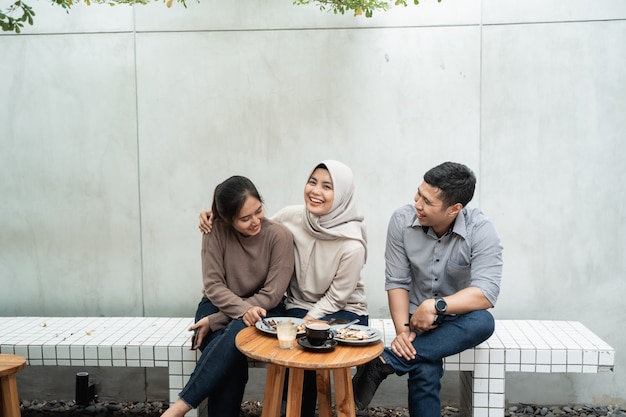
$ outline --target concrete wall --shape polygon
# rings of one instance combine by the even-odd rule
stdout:
[[[397,206],[410,202],[425,170],[447,159],[466,163],[476,171],[480,183],[474,201],[497,225],[505,247],[505,268],[501,296],[494,312],[497,318],[580,320],[618,350],[616,372],[597,375],[511,375],[506,400],[547,403],[586,402],[607,404],[626,401],[626,335],[621,331],[625,285],[626,81],[626,3],[622,0],[585,1],[527,0],[424,0],[418,5],[377,14],[371,19],[322,13],[314,6],[293,6],[289,0],[189,1],[189,6],[76,6],[68,13],[45,2],[33,2],[37,20],[20,35],[0,34],[0,311],[0,315],[101,315],[192,316],[201,286],[197,213],[209,204],[214,185],[233,173],[251,176],[265,197],[269,214],[288,204],[300,203],[306,177],[315,163],[324,158],[342,159],[354,169],[360,206],[368,222],[369,260],[363,272],[372,316],[389,316],[383,285],[383,253],[387,219]]]

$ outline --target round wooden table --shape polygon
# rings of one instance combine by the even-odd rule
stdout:
[[[1,415],[5,417],[20,417],[19,399],[15,374],[26,366],[26,359],[21,356],[10,354],[0,354],[0,391]]]
[[[327,352],[307,351],[296,342],[296,347],[290,350],[280,349],[275,336],[265,334],[254,327],[249,327],[240,331],[236,338],[236,344],[239,350],[250,358],[268,363],[262,417],[279,417],[286,370],[289,369],[289,378],[286,417],[296,417],[300,415],[304,374],[305,370],[316,370],[319,417],[332,417],[330,372],[333,372],[337,417],[356,417],[353,394],[352,379],[350,371],[351,367],[366,363],[380,355],[383,350],[383,343],[380,341],[364,345],[345,345],[339,344],[332,350]]]

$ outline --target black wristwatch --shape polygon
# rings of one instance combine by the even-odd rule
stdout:
[[[447,309],[447,305],[446,301],[442,298],[439,298],[435,299],[435,308],[437,312],[437,315],[435,320],[433,324],[440,324],[444,321],[445,315]]]

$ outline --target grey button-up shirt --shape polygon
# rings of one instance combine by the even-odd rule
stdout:
[[[494,306],[499,293],[502,270],[502,246],[494,225],[480,210],[473,208],[463,208],[457,217],[451,229],[443,237],[438,237],[431,228],[421,226],[418,220],[413,205],[409,204],[395,211],[391,218],[388,226],[385,256],[386,267],[385,272],[386,279],[385,290],[400,288],[405,289],[409,292],[410,314],[426,299],[447,296],[467,287],[478,287],[486,297]]]

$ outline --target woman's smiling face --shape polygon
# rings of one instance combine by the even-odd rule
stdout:
[[[334,192],[332,180],[328,170],[321,168],[316,168],[305,185],[304,194],[305,203],[308,211],[317,216],[321,216],[328,213],[331,210],[334,198]]]
[[[262,204],[256,197],[248,196],[245,202],[239,211],[237,215],[233,220],[232,225],[236,231],[245,236],[253,236],[257,234],[261,231],[261,224],[264,217],[264,209]]]

